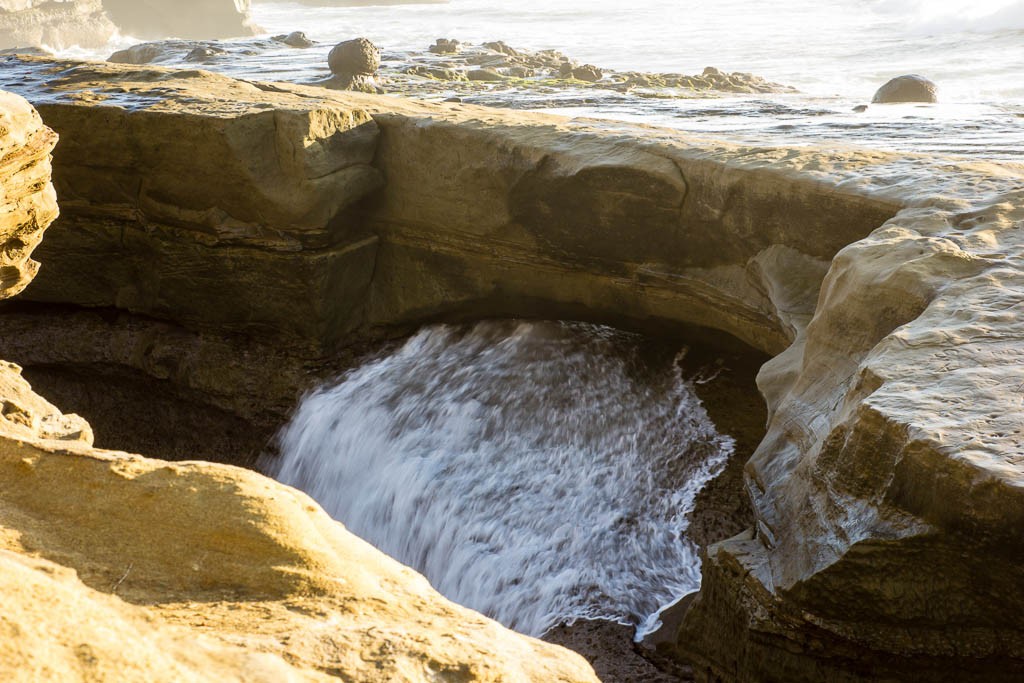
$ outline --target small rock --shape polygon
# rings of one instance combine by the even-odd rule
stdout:
[[[328,62],[331,72],[340,76],[366,76],[373,75],[380,66],[380,51],[372,42],[364,38],[357,38],[352,40],[341,42],[332,49],[328,57]]]
[[[137,65],[148,64],[157,60],[165,56],[165,51],[163,47],[156,43],[142,43],[114,53],[107,59],[108,62],[124,64],[132,64]]]
[[[912,102],[933,103],[937,102],[937,87],[935,83],[919,75],[904,75],[892,79],[878,89],[873,98],[871,103],[889,103]]]
[[[508,45],[503,41],[491,41],[483,44],[483,47],[508,56],[519,56],[520,54],[518,51]]]
[[[441,38],[436,40],[434,44],[428,48],[431,53],[438,54],[454,54],[461,51],[461,44],[458,40]]]
[[[536,74],[535,69],[521,66],[517,66],[509,69],[508,74],[515,78],[533,78]]]
[[[466,74],[470,81],[499,81],[504,79],[504,76],[490,69],[473,69]]]
[[[572,77],[575,79],[588,82],[594,82],[598,81],[603,77],[603,73],[597,66],[587,64],[574,68],[571,72]]]
[[[863,105],[858,105],[853,108],[853,111],[857,113],[862,113],[868,110],[868,105],[861,104]]]
[[[184,60],[188,62],[206,62],[217,56],[225,53],[226,51],[222,49],[210,47],[196,47],[188,53]]]
[[[297,48],[308,48],[314,46],[317,42],[308,38],[304,32],[300,31],[295,31],[289,34],[274,36],[272,40]]]
[[[719,77],[723,75],[721,71],[714,67],[708,66],[703,70],[702,75],[706,77]]]
[[[455,96],[444,99],[444,102],[449,103],[461,103],[463,102],[463,98]]]

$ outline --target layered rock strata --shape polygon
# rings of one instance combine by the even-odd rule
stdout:
[[[566,316],[652,330],[695,325],[718,330],[775,356],[758,380],[769,409],[769,430],[745,474],[757,528],[707,550],[704,587],[683,618],[676,646],[707,680],[1013,680],[1022,674],[1024,623],[1015,585],[1024,549],[1021,539],[1024,351],[1020,168],[852,150],[746,148],[643,127],[600,128],[547,116],[418,103],[285,85],[256,85],[197,72],[10,60],[6,63],[68,143],[57,156],[57,183],[71,200],[42,252],[50,266],[26,295],[35,301],[132,313],[136,320],[178,326],[200,346],[259,342],[305,362],[328,358],[354,341],[396,334],[424,321],[491,315]],[[262,178],[265,174],[300,188],[317,180],[304,156],[311,149],[360,169],[330,190],[329,210],[299,218]],[[179,381],[227,386],[212,366],[177,367]],[[233,183],[212,185],[199,144],[216,151]],[[360,128],[306,126],[314,111],[366,123]],[[245,375],[258,376],[262,358],[247,356]],[[248,290],[268,274],[283,286]],[[116,125],[128,137],[95,135]],[[248,152],[239,139],[265,141]],[[228,286],[230,297],[203,291]],[[296,123],[280,127],[275,112]]]
[[[322,681],[339,679],[366,681],[597,681],[590,669],[576,654],[510,632],[479,615],[443,600],[424,579],[345,531],[306,496],[246,470],[204,463],[175,464],[92,448],[92,433],[85,420],[62,412],[35,394],[14,364],[0,362],[0,591],[5,609],[0,619],[0,678],[6,681],[206,681]],[[48,155],[57,139],[23,99],[0,92],[0,177],[4,194],[0,212],[0,237],[4,242],[4,297],[26,284],[32,275],[25,239],[34,244],[56,214]]]

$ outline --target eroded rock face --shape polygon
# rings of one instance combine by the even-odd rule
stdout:
[[[30,90],[42,69],[51,83],[36,93],[70,150],[57,158],[58,180],[72,199],[44,247],[49,267],[29,295],[41,301],[136,312],[198,331],[195,345],[226,330],[296,354],[305,342],[320,349],[403,331],[424,321],[494,315],[583,318],[639,328],[691,324],[717,328],[775,355],[758,380],[771,414],[768,435],[747,467],[747,488],[757,519],[756,530],[709,548],[704,587],[683,620],[675,651],[687,653],[700,677],[734,680],[1014,680],[1024,659],[1024,612],[1015,587],[1024,551],[1021,540],[1024,349],[1020,171],[1016,168],[871,152],[742,148],[645,128],[614,134],[554,117],[456,106],[437,106],[285,85],[253,86],[202,73],[8,60]],[[224,186],[196,187],[153,171],[141,195],[125,179],[151,157],[167,168],[194,168],[197,143],[245,158],[246,146],[225,146],[238,115],[258,134],[262,108],[309,120],[310,112],[362,112],[380,133],[364,144],[347,133],[290,137],[295,151],[322,145],[328,159],[364,149],[360,170],[387,182],[304,223],[273,203],[291,229],[275,232]],[[135,125],[162,142],[158,156],[145,157],[92,135],[113,122],[130,132]],[[258,284],[269,271],[288,292],[231,290],[248,317],[187,283],[198,281],[212,292],[235,280]],[[173,367],[169,374],[212,385],[217,373],[199,363]],[[341,273],[353,277],[337,289],[296,286]],[[250,196],[269,191],[228,164]],[[103,182],[90,182],[93,158],[110,159]],[[200,211],[188,200],[194,190],[217,210]],[[309,265],[328,254],[345,258],[316,271]]]
[[[116,29],[105,13],[102,0],[0,0],[0,49],[22,47],[46,46],[53,49],[62,49],[77,45],[89,48],[101,47],[109,41]]]
[[[57,140],[53,131],[45,126],[36,111],[22,98],[12,94],[0,92],[0,177],[4,178],[0,190],[0,299],[10,297],[24,289],[38,271],[38,263],[29,258],[43,236],[43,232],[58,215],[56,196],[50,180],[51,172],[50,154]]]
[[[199,39],[228,38],[250,35],[254,32],[249,19],[250,0],[102,0],[103,8],[123,34],[144,39],[172,38]]]
[[[419,576],[345,531],[304,495],[244,469],[199,463],[177,465],[92,447],[92,432],[82,418],[67,416],[33,393],[15,365],[0,362],[0,593],[5,609],[0,625],[0,678],[7,680],[117,681],[129,677],[155,681],[241,680],[320,681],[343,679],[365,681],[516,680],[597,682],[592,670],[580,657],[557,647],[517,635],[479,615],[445,601]],[[56,140],[23,99],[0,92],[0,170],[6,201],[0,208],[0,236],[21,222],[22,200],[35,194],[53,204],[46,157]],[[20,279],[1,293],[5,296],[31,276],[21,271]],[[39,210],[39,232],[54,217]],[[24,183],[25,171],[34,169],[31,183]]]

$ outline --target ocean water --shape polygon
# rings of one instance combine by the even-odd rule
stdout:
[[[706,66],[749,72],[798,89],[798,94],[746,95],[692,99],[653,99],[608,92],[565,93],[564,107],[546,97],[545,108],[554,113],[661,125],[755,144],[853,146],[961,155],[1016,162],[1024,159],[1024,0],[835,0],[827,3],[808,0],[637,0],[627,3],[598,0],[452,0],[441,3],[346,7],[329,0],[277,2],[254,0],[254,21],[270,35],[300,30],[322,44],[306,51],[280,47],[205,67],[248,78],[310,82],[327,75],[326,53],[339,41],[365,35],[390,54],[424,50],[439,36],[474,43],[500,39],[518,48],[560,50],[575,59],[615,70],[698,73]],[[939,105],[878,105],[858,114],[852,108],[869,102],[875,90],[894,75],[921,73],[939,85]],[[533,106],[528,94],[512,91],[490,93],[489,85],[483,103],[526,108]],[[132,37],[121,37],[110,50],[133,43]]]
[[[281,455],[264,463],[278,480],[306,491],[353,532],[425,575],[442,594],[522,632],[538,637],[559,623],[598,618],[634,625],[639,638],[657,626],[659,610],[700,587],[699,551],[686,534],[697,493],[721,469],[735,446],[731,438],[717,432],[683,370],[678,348],[647,349],[638,337],[599,326],[558,322],[486,321],[469,327],[435,326],[424,328],[394,352],[366,363],[304,399],[281,437]]]
[[[553,111],[573,116],[595,116],[663,125],[764,144],[848,144],[904,150],[960,154],[1015,161],[1024,161],[1024,6],[1023,0],[638,0],[628,3],[599,0],[452,0],[446,4],[351,8],[274,3],[255,3],[255,20],[273,33],[300,29],[329,45],[341,39],[363,34],[389,50],[423,49],[439,36],[474,42],[501,39],[517,47],[558,49],[581,61],[619,70],[698,73],[707,65],[730,71],[745,71],[800,89],[799,95],[739,96],[710,100],[621,100]],[[939,106],[902,105],[876,106],[859,115],[851,108],[869,102],[875,90],[892,76],[917,72],[936,82],[941,90]]]

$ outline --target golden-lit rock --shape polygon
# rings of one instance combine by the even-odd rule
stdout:
[[[535,681],[594,682],[597,678],[582,658],[561,648],[515,634],[480,615],[444,600],[424,579],[346,531],[305,495],[247,470],[199,462],[175,464],[92,448],[92,431],[82,418],[64,414],[33,392],[15,364],[0,362],[0,645],[0,679],[7,681],[268,681]],[[18,276],[6,278],[3,296],[24,286],[34,271],[22,265],[28,255],[8,246],[16,240],[36,242],[56,213],[47,157],[56,139],[23,99],[0,92],[0,173],[6,200],[0,218],[8,268]]]

